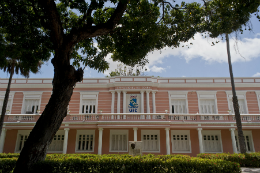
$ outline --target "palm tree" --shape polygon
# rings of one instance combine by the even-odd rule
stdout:
[[[231,59],[229,44],[229,37],[227,33],[225,34],[226,38],[227,52],[228,57],[229,69],[231,81],[232,89],[233,98],[232,98],[235,115],[237,128],[238,133],[238,137],[240,148],[240,152],[242,153],[246,153],[246,148],[245,141],[242,129],[241,117],[240,116],[238,100],[236,94],[235,86],[234,81],[232,68]]]
[[[1,66],[0,67],[4,72],[8,72],[10,75],[6,91],[3,103],[0,119],[0,138],[1,136],[2,129],[3,125],[3,122],[5,117],[8,101],[10,90],[11,83],[12,79],[14,73],[19,74],[19,73],[25,77],[29,78],[29,73],[31,72],[35,73],[39,72],[39,70],[42,64],[43,64],[42,61],[39,61],[38,64],[32,65],[31,67],[27,67],[23,65],[23,62],[18,59],[8,58],[7,58],[5,63]]]

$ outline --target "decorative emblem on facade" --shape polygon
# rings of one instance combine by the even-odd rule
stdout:
[[[137,95],[131,95],[130,98],[130,104],[128,105],[129,111],[130,112],[137,112],[138,107],[137,100]]]

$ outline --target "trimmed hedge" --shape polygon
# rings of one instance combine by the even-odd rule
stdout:
[[[158,172],[162,173],[167,172],[175,173],[180,172],[199,172],[204,173],[212,172],[235,173],[240,172],[240,164],[218,159],[208,159],[194,158],[189,156],[181,155],[175,155],[155,156],[150,154],[142,156],[133,157],[129,155],[106,155],[82,154],[68,154],[64,155],[60,154],[48,154],[45,161],[38,162],[34,166],[35,172],[40,173],[58,173],[81,172],[123,172],[127,173],[140,172]],[[15,165],[17,158],[13,157],[14,158],[4,158],[0,159],[0,172],[11,172]]]
[[[17,162],[18,158],[13,157],[15,158],[0,158],[0,173],[7,173],[12,172],[12,171],[14,168],[16,164],[16,160]]]
[[[255,152],[255,153],[237,154],[222,153],[218,154],[198,154],[197,157],[205,159],[221,159],[227,161],[235,162],[240,164],[240,166],[245,167],[260,167],[260,152]]]
[[[0,153],[0,158],[18,158],[20,154],[21,153],[7,153],[9,154],[4,153]]]

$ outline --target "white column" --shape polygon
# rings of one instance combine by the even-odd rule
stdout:
[[[198,129],[198,133],[199,143],[200,153],[203,153],[204,151],[203,144],[202,135],[202,131],[201,133],[202,129],[203,128],[198,128],[197,131]]]
[[[64,137],[63,148],[63,154],[66,154],[67,152],[68,136],[69,128],[64,128],[65,133]]]
[[[111,113],[114,113],[114,109],[115,95],[115,91],[111,91],[112,95],[112,99],[111,108]]]
[[[155,99],[155,95],[156,91],[152,91],[152,95],[153,105],[153,113],[156,113],[156,108]],[[157,116],[153,115],[153,119],[155,119],[155,117]]]
[[[170,155],[170,146],[169,133],[169,128],[165,128],[166,132],[166,147],[167,155]]]
[[[144,91],[140,91],[141,95],[141,113],[144,113]],[[144,115],[141,115],[141,119],[144,119]]]
[[[152,95],[153,105],[153,113],[156,113],[156,108],[155,99],[155,95],[156,91],[152,91]]]
[[[126,113],[126,91],[123,91],[123,113]],[[126,119],[126,115],[123,115],[123,119]]]
[[[133,128],[134,132],[134,141],[137,141],[137,132],[138,128],[136,127]]]
[[[2,127],[2,132],[0,140],[0,153],[3,153],[4,146],[6,133],[7,129],[3,128]]]
[[[103,128],[99,128],[99,136],[98,149],[98,154],[101,155],[102,153],[102,138],[103,132]]]
[[[114,113],[114,109],[115,95],[115,91],[111,91],[112,95],[112,99],[111,108],[111,113]],[[111,119],[114,119],[114,115],[111,115]]]
[[[120,95],[121,91],[117,91],[118,96],[117,101],[117,113],[120,113]],[[120,119],[120,115],[119,114],[117,118]]]
[[[237,153],[237,150],[235,138],[235,132],[234,134],[235,128],[231,128],[229,129],[231,133],[232,146],[233,148],[233,153]]]
[[[146,91],[146,97],[147,109],[147,113],[150,113],[150,109],[149,100],[149,95],[150,91]]]

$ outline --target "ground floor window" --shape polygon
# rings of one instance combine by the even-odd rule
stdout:
[[[94,150],[94,138],[95,130],[79,130],[78,129],[77,134],[76,151],[85,152],[83,151],[88,152],[93,152]]]
[[[51,152],[61,152],[63,151],[64,135],[64,131],[58,131],[55,135],[50,145],[49,146],[48,151]]]
[[[127,152],[128,150],[128,130],[110,130],[110,152]]]
[[[47,151],[50,152],[61,152],[63,151],[64,135],[64,131],[58,131],[54,137]],[[26,141],[27,140],[30,133],[30,130],[18,130],[17,140],[16,144],[16,148],[15,150],[16,152],[20,152],[24,146]]]
[[[172,148],[172,152],[175,153],[189,153],[191,152],[190,135],[190,131],[188,130],[172,130],[171,133]]]
[[[245,138],[246,150],[248,152],[254,152],[253,140],[252,133],[251,131],[243,131],[244,137]],[[240,147],[238,138],[238,134],[236,130],[235,134],[235,138],[236,142],[237,151],[240,152]]]
[[[145,152],[159,152],[160,150],[160,131],[158,130],[142,130],[141,133],[142,146],[142,150]]]
[[[202,132],[203,140],[203,145],[204,151],[205,153],[214,152],[212,153],[217,152],[222,152],[222,146],[221,135],[221,131],[219,130],[203,130]]]

